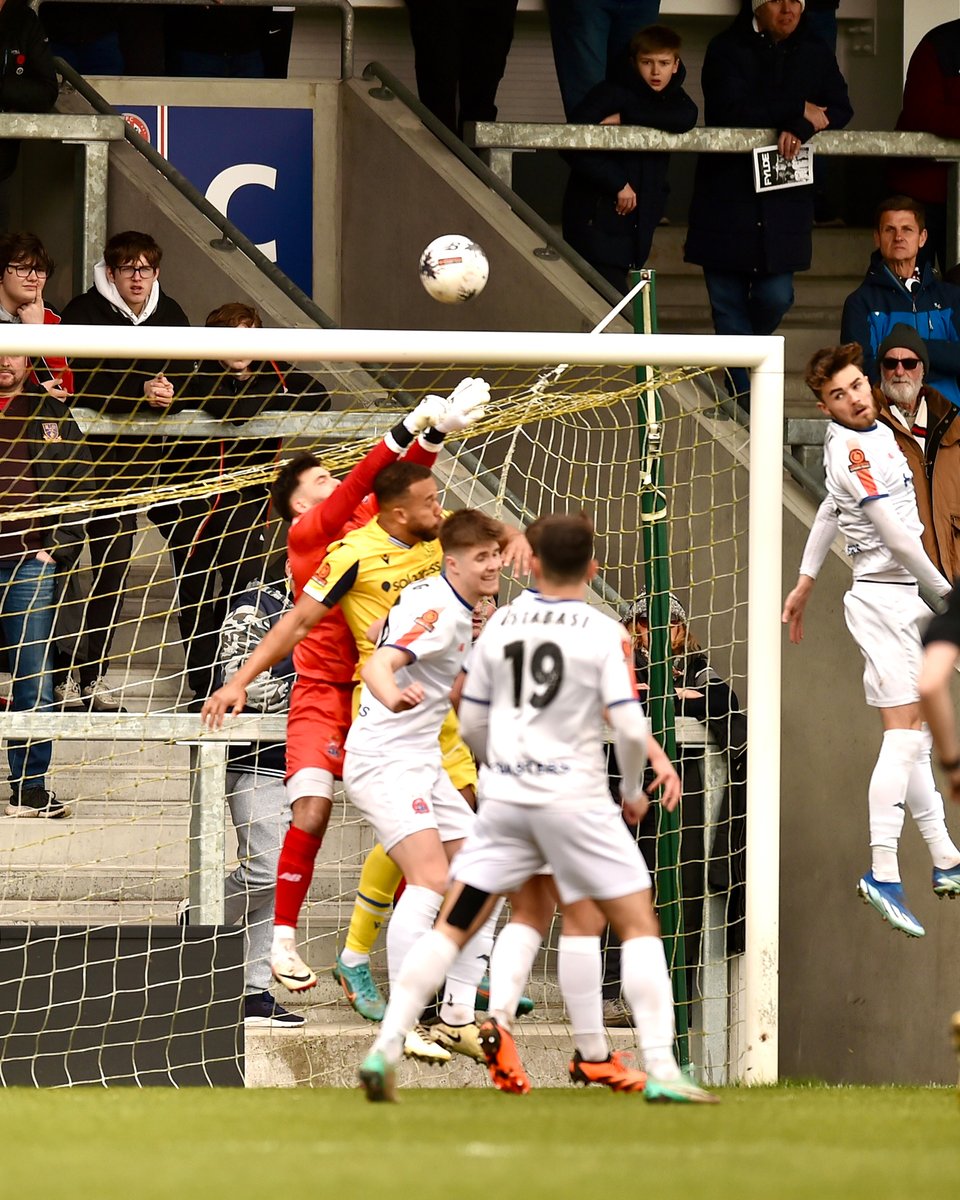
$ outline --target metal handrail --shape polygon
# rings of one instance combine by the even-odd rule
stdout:
[[[616,305],[623,296],[585,260],[572,249],[555,230],[530,206],[505,185],[475,153],[437,118],[397,76],[379,62],[371,62],[362,71],[361,78],[366,81],[379,80],[386,92],[378,98],[386,99],[395,97],[414,113],[425,127],[432,133],[482,182],[491,189],[515,212],[517,216],[543,239],[545,245],[573,267],[581,277],[611,305]]]
[[[341,79],[353,78],[354,70],[355,48],[355,16],[353,7],[348,0],[292,0],[291,7],[300,8],[337,8],[341,14]],[[272,6],[272,0],[216,0],[224,6]],[[179,5],[209,5],[209,0],[167,0],[167,2]],[[143,4],[144,0],[92,0],[97,3]],[[30,6],[37,10],[44,0],[30,0]],[[80,2],[80,0],[63,0],[63,2]]]

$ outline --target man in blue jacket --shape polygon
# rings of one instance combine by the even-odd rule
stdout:
[[[960,405],[960,288],[939,279],[930,262],[918,262],[918,254],[927,241],[924,207],[908,196],[892,196],[878,206],[874,239],[876,247],[863,283],[847,297],[842,312],[841,341],[860,343],[864,353],[864,371],[872,383],[879,383],[878,348],[896,324],[914,328],[926,344],[929,356],[929,370],[923,382],[943,394],[955,407]]]

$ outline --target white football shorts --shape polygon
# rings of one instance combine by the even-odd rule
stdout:
[[[862,581],[855,581],[844,597],[844,609],[847,626],[864,658],[863,686],[867,704],[873,707],[886,708],[909,704],[919,699],[918,680],[922,657],[920,634],[921,623],[930,616],[930,610],[920,598],[916,585]]]
[[[651,888],[649,873],[636,843],[624,823],[619,808],[611,803],[595,810],[562,811],[543,806],[514,804],[486,799],[482,804],[472,833],[451,864],[451,878],[490,894],[510,894],[546,866],[552,867],[561,900],[566,904],[587,898],[611,900]]]
[[[374,829],[381,844],[387,852],[405,838],[424,829],[437,829],[442,843],[463,839],[471,832],[476,820],[475,814],[443,771],[439,751],[434,759],[386,759],[348,751],[344,758],[343,781],[349,799]]]

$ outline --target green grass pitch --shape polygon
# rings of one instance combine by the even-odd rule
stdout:
[[[396,1105],[369,1105],[358,1091],[316,1089],[242,1091],[81,1089],[47,1092],[17,1089],[0,1092],[1,1195],[106,1200],[258,1200],[269,1197],[344,1200],[458,1200],[548,1197],[552,1200],[642,1197],[646,1200],[794,1200],[897,1200],[956,1191],[960,1158],[960,1105],[948,1089],[787,1087],[723,1091],[723,1105],[714,1107],[650,1106],[637,1097],[592,1089],[544,1089],[525,1097],[504,1096],[491,1090],[407,1090]]]

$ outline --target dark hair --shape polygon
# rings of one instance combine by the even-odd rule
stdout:
[[[451,514],[444,521],[440,528],[439,539],[444,554],[472,548],[487,542],[499,542],[503,534],[503,527],[501,523],[476,509],[462,509]]]
[[[271,504],[283,520],[289,522],[294,519],[295,514],[291,506],[291,498],[298,486],[302,474],[309,469],[322,466],[322,461],[310,452],[302,452],[281,466],[270,488]]]
[[[652,54],[670,52],[678,56],[682,43],[680,35],[668,27],[660,24],[654,24],[637,31],[632,37],[629,44],[629,58],[634,61],[639,54],[648,55]]]
[[[239,302],[229,302],[220,306],[208,314],[205,320],[205,327],[237,327],[245,325],[255,328],[262,328],[262,320],[258,311],[255,307]]]
[[[584,578],[589,564],[594,556],[594,529],[592,521],[584,512],[576,515],[558,514],[541,516],[527,530],[526,535],[535,556],[539,559],[542,572],[548,578],[556,583],[574,582]]]
[[[406,494],[412,485],[421,481],[433,478],[430,469],[423,465],[400,460],[385,467],[376,476],[373,485],[373,491],[381,511],[388,504],[399,499]]]
[[[926,227],[926,216],[925,209],[922,203],[906,195],[895,195],[882,201],[876,208],[874,225],[876,230],[880,230],[883,215],[888,212],[899,211],[905,211],[913,213],[916,218],[919,230],[924,231]]]
[[[20,264],[34,266],[47,272],[48,277],[53,274],[55,264],[38,236],[32,232],[8,233],[0,234],[0,270],[5,270],[7,266]]]
[[[113,271],[122,266],[134,263],[142,256],[152,268],[158,268],[162,257],[162,249],[149,234],[128,230],[115,235],[108,240],[104,248],[104,259],[106,266]]]
[[[852,365],[862,369],[863,363],[863,350],[858,342],[849,343],[822,348],[813,355],[806,366],[804,376],[807,385],[820,401],[822,388],[839,372],[845,368]]]

